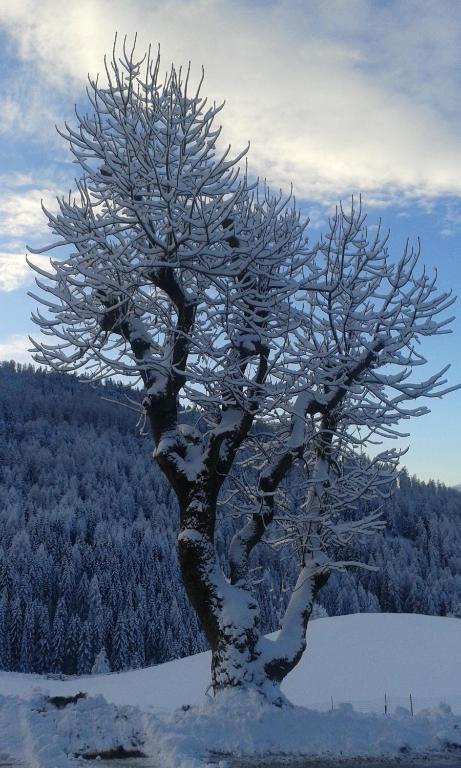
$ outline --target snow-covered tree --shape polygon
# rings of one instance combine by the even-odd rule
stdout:
[[[94,656],[91,645],[91,628],[88,621],[85,621],[82,626],[82,630],[79,642],[78,653],[78,674],[89,674],[92,669],[94,661]]]
[[[41,252],[63,245],[67,253],[46,272],[36,267],[40,303],[46,308],[33,317],[47,338],[35,342],[35,360],[59,371],[74,372],[82,368],[93,380],[121,375],[144,387],[142,408],[155,442],[154,458],[177,495],[180,513],[177,547],[183,582],[212,650],[212,681],[215,692],[230,686],[253,687],[280,703],[279,685],[304,652],[306,628],[318,591],[334,570],[347,566],[340,549],[379,526],[377,502],[388,493],[399,453],[391,449],[370,460],[363,454],[370,443],[399,436],[398,423],[427,411],[413,400],[445,394],[444,370],[425,379],[413,378],[425,361],[417,347],[421,339],[446,332],[450,294],[437,292],[434,278],[418,268],[418,253],[407,248],[400,258],[392,259],[380,230],[369,238],[361,206],[338,209],[320,243],[308,248],[305,225],[293,201],[247,180],[229,149],[220,149],[220,129],[214,124],[221,107],[207,104],[199,87],[192,91],[189,72],[172,68],[166,78],[160,77],[160,60],[147,55],[141,62],[126,47],[106,64],[107,83],[89,80],[90,112],[62,132],[81,171],[76,195],[58,199],[59,213],[45,212],[56,240]],[[250,558],[255,546],[262,541],[290,550],[299,572],[284,614],[277,641],[261,637]],[[242,525],[232,539],[224,569],[217,556],[215,545],[219,503],[242,517]],[[126,666],[127,626],[120,612],[114,634],[117,670]],[[357,516],[358,500],[369,507],[366,516]]]
[[[52,625],[51,661],[53,672],[59,672],[63,665],[65,650],[65,636],[67,624],[67,611],[65,601],[62,597],[58,602]]]
[[[51,666],[50,661],[50,635],[49,616],[47,607],[42,605],[37,605],[37,633],[35,637],[34,648],[34,660],[33,664],[34,670],[40,673],[44,673],[50,670]]]
[[[34,632],[35,628],[35,607],[33,603],[30,603],[25,612],[22,637],[19,665],[22,672],[31,672],[33,665]]]
[[[10,647],[8,627],[8,607],[6,590],[3,590],[3,594],[0,594],[0,668],[8,670],[10,666],[11,659],[10,654]]]
[[[113,659],[114,671],[121,671],[129,668],[130,662],[130,629],[126,617],[125,612],[120,612],[115,627],[112,642]]]
[[[19,597],[15,597],[10,603],[9,624],[9,634],[10,654],[11,662],[13,667],[19,664],[23,627],[23,617],[21,607],[21,602]]]
[[[110,667],[107,656],[106,651],[103,646],[100,651],[96,656],[91,672],[93,674],[106,674],[110,672]]]

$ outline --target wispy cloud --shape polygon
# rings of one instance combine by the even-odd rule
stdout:
[[[0,360],[13,360],[25,363],[33,362],[30,352],[28,351],[31,346],[30,340],[27,335],[18,334],[14,334],[0,340]]]
[[[46,231],[46,221],[41,206],[42,201],[50,207],[54,205],[54,197],[52,191],[45,189],[39,189],[29,188],[23,191],[0,191],[0,231],[3,238],[19,238],[33,232],[36,237],[38,233]]]
[[[33,274],[25,259],[26,245],[43,245],[50,237],[48,233],[47,222],[41,207],[42,203],[52,211],[56,206],[56,198],[51,189],[52,183],[40,178],[34,179],[32,174],[23,172],[13,172],[0,174],[0,292],[10,292],[32,282]],[[41,267],[49,267],[49,257],[37,255],[31,258]],[[42,184],[37,187],[37,182]]]
[[[0,124],[0,135],[4,135],[10,133],[14,133],[17,129],[18,125],[21,125],[23,117],[21,110],[20,104],[18,100],[8,95],[3,94],[0,98],[0,108],[2,116],[2,120]]]
[[[443,236],[447,237],[457,235],[458,237],[461,230],[461,202],[457,199],[451,199],[445,203],[445,212],[443,221],[443,225],[440,231]]]
[[[0,189],[6,188],[13,189],[34,185],[34,178],[31,172],[11,171],[13,172],[0,174]]]
[[[16,290],[21,287],[32,283],[34,279],[34,272],[27,263],[25,253],[0,252],[0,292],[10,292]],[[41,269],[48,269],[50,265],[49,257],[39,255],[35,255],[29,259],[32,263],[36,263]]]
[[[87,72],[102,72],[102,55],[111,50],[114,33],[139,34],[139,49],[149,42],[161,44],[164,65],[191,61],[197,77],[202,63],[206,70],[205,90],[213,98],[228,100],[223,117],[225,136],[237,149],[251,140],[250,165],[258,174],[267,175],[272,183],[286,187],[293,181],[297,196],[326,201],[364,189],[381,201],[383,194],[394,200],[403,194],[411,199],[461,193],[461,137],[459,128],[461,116],[459,52],[461,47],[461,20],[455,0],[413,0],[378,3],[371,0],[302,0],[254,4],[224,0],[138,0],[129,4],[121,0],[83,0],[67,3],[65,14],[56,0],[17,0],[2,7],[2,23],[24,61],[33,62],[45,105],[50,104],[52,92],[80,95]]]

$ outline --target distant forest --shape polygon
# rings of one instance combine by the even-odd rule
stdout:
[[[128,407],[127,390],[113,385],[95,385],[75,378],[6,362],[0,365],[0,669],[78,674],[104,669],[119,670],[154,664],[203,650],[207,646],[181,585],[175,553],[176,503],[152,458],[152,439],[139,433],[138,416]],[[461,493],[432,482],[425,484],[402,472],[397,490],[385,507],[386,530],[343,554],[345,560],[359,559],[378,567],[377,571],[358,570],[333,574],[319,595],[317,615],[336,615],[359,612],[412,612],[461,616]],[[254,577],[261,608],[261,621],[264,632],[276,629],[296,570],[288,558],[276,558],[268,547],[260,544],[254,554]],[[227,516],[219,526],[217,547],[223,553],[237,520]]]

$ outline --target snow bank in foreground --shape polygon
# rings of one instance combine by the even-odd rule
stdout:
[[[80,700],[60,710],[50,704],[44,696],[38,695],[26,702],[17,698],[0,696],[0,753],[6,753],[28,766],[35,768],[68,768],[74,756],[96,751],[106,751],[121,745],[128,750],[138,747],[143,739],[140,712],[128,707],[118,707],[109,703],[101,696]]]
[[[263,703],[258,695],[243,695],[236,690],[221,695],[216,699],[184,712],[180,710],[168,718],[155,716],[150,721],[146,741],[147,751],[160,745],[166,756],[169,752],[176,760],[164,765],[194,765],[194,758],[203,757],[210,752],[226,755],[249,756],[269,754],[323,756],[384,756],[393,757],[461,751],[461,717],[453,715],[447,705],[424,711],[413,717],[404,709],[391,716],[357,713],[347,703],[332,712],[319,712],[300,707],[277,709]]]
[[[75,756],[122,746],[127,750],[138,749],[153,757],[160,768],[199,768],[209,764],[210,753],[217,753],[224,761],[227,755],[247,757],[258,755],[360,756],[364,757],[377,756],[396,757],[426,754],[445,754],[461,750],[461,717],[453,715],[447,705],[412,716],[404,709],[391,716],[358,713],[349,705],[342,705],[332,712],[319,712],[300,707],[278,709],[264,703],[258,694],[249,695],[233,690],[189,709],[168,713],[143,712],[135,707],[118,707],[105,701],[101,696],[79,700],[57,710],[40,695],[28,701],[0,696],[0,750],[35,768],[69,768],[74,762]]]

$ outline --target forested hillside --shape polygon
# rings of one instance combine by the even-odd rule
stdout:
[[[205,643],[181,587],[175,553],[176,505],[152,459],[152,440],[141,431],[123,388],[96,386],[65,376],[4,363],[0,367],[0,668],[26,671],[89,672],[107,655],[110,668],[116,670],[151,664],[205,649]],[[366,541],[367,548],[345,552],[344,559],[361,559],[380,568],[376,571],[356,571],[333,575],[319,595],[319,612],[334,615],[363,611],[397,611],[461,615],[461,493],[433,483],[425,484],[403,474],[394,497],[385,506],[386,531]],[[270,549],[261,544],[254,558],[254,575],[260,600],[264,631],[275,629],[294,573],[289,560],[274,558]],[[218,548],[223,552],[236,521],[228,517],[219,528]]]

